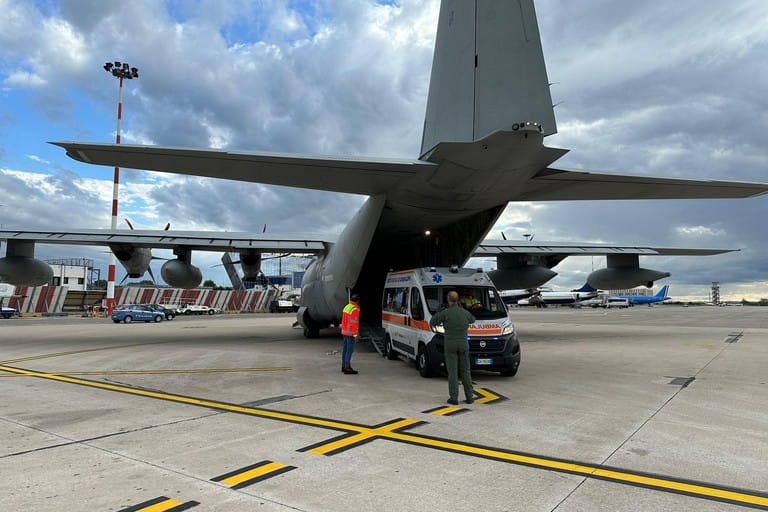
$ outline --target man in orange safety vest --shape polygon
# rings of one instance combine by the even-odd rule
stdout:
[[[357,374],[358,372],[351,367],[351,357],[354,350],[354,347],[359,335],[359,315],[360,311],[359,304],[359,295],[353,294],[350,298],[349,302],[344,308],[342,313],[341,332],[343,337],[342,362],[342,372],[345,374]]]

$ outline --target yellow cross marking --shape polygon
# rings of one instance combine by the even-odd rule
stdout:
[[[447,439],[433,438],[416,434],[394,431],[419,423],[416,419],[403,419],[378,427],[371,427],[338,421],[231,404],[129,387],[0,365],[0,371],[3,371],[130,394],[278,420],[353,433],[357,434],[313,448],[311,452],[322,454],[373,438],[380,438],[467,455],[590,477],[618,483],[642,486],[657,490],[682,493],[696,497],[758,507],[768,509],[768,495],[746,490],[727,489],[714,484],[687,482],[669,477],[640,474],[615,468],[604,468],[600,466],[560,460],[464,443]]]
[[[359,434],[340,439],[312,448],[307,452],[321,455],[325,455],[329,453],[379,437],[384,437],[395,430],[411,426],[421,422],[411,419],[404,419],[375,428],[358,427]]]

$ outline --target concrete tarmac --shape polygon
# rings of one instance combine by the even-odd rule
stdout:
[[[292,326],[292,315],[224,315],[180,318],[158,324],[117,325],[106,319],[60,318],[0,320],[0,511],[73,511],[384,511],[618,511],[663,510],[713,512],[768,508],[768,307],[636,307],[625,310],[514,309],[512,313],[522,345],[522,364],[513,379],[479,371],[472,376],[478,393],[474,404],[448,408],[446,378],[421,379],[412,363],[385,360],[366,343],[359,344],[352,360],[359,376],[340,373],[341,338],[330,332],[318,340],[307,340]]]

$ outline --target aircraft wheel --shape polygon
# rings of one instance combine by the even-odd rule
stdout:
[[[304,336],[311,339],[320,337],[319,336],[319,327],[318,327],[314,325],[310,325],[309,327],[305,327],[304,330]]]
[[[130,315],[126,315],[124,319],[124,323],[131,323],[133,319],[132,318]]]
[[[390,360],[398,360],[398,354],[394,351],[391,339],[388,333],[385,336],[385,356]]]
[[[422,377],[427,378],[434,376],[434,373],[431,367],[425,345],[420,343],[418,350],[416,360],[416,367]]]

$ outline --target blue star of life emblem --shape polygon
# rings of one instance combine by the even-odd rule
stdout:
[[[437,273],[435,273],[434,275],[433,273],[432,280],[436,283],[440,283],[442,280],[443,279],[441,274]]]

